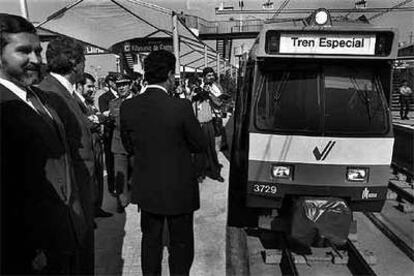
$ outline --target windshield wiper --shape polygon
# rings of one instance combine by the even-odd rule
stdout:
[[[371,124],[371,115],[370,104],[370,100],[367,94],[366,90],[361,90],[354,76],[351,76],[351,82],[353,85],[358,95],[364,104],[367,111],[368,119]]]
[[[281,94],[282,88],[284,88],[285,87],[290,76],[290,72],[284,72],[281,79],[278,84],[278,85],[274,94],[275,95],[273,100],[276,102],[279,102],[282,92]]]

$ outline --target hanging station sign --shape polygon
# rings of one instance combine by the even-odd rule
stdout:
[[[173,45],[172,38],[146,38],[144,39],[140,38],[138,39],[134,39],[122,42],[115,45],[112,48],[114,52],[133,53],[148,53],[152,51],[161,50],[165,50],[173,52]]]

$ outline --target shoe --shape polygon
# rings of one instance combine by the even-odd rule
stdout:
[[[100,208],[96,210],[95,213],[95,217],[109,217],[113,216],[113,214],[105,211]]]
[[[224,178],[221,176],[220,176],[215,179],[216,180],[220,182],[224,182]]]
[[[129,194],[125,194],[123,193],[119,195],[119,197],[120,205],[124,208],[125,208],[129,205],[130,201],[130,196]]]
[[[120,204],[118,204],[117,209],[117,213],[121,213],[119,214],[125,213],[125,208]]]

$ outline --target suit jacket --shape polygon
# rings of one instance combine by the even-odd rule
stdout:
[[[85,210],[86,216],[89,224],[93,225],[93,190],[95,178],[94,177],[95,173],[94,154],[92,137],[90,129],[91,124],[78,102],[56,78],[48,74],[38,86],[47,93],[49,103],[57,112],[63,123],[68,141],[73,162],[76,179],[79,187],[82,204]]]
[[[110,90],[102,94],[98,99],[99,111],[102,113],[109,110],[109,104],[112,100],[117,98],[113,94]],[[111,140],[113,135],[114,127],[110,120],[108,123],[104,124],[104,133],[103,135],[104,141],[106,145],[107,146],[111,147]]]
[[[70,252],[79,247],[79,241],[83,239],[86,227],[84,214],[79,201],[78,189],[75,183],[64,129],[57,113],[46,103],[45,94],[37,89],[33,88],[41,100],[47,107],[55,121],[45,119],[8,89],[0,84],[1,138],[1,238],[1,275],[11,273],[26,274],[30,273],[31,262],[37,249],[42,249],[48,251],[63,251]]]
[[[194,115],[189,101],[168,96],[163,90],[156,88],[148,88],[146,92],[122,103],[120,111],[121,137],[126,150],[135,155],[132,178],[132,202],[137,204],[144,210],[155,214],[170,215],[189,213],[199,208],[199,188],[192,165],[191,158],[191,152],[202,152],[206,147],[206,140]]]
[[[119,98],[112,100],[109,104],[110,116],[113,118],[114,122],[114,127],[111,144],[111,151],[114,153],[123,154],[127,154],[127,153],[122,143],[120,132],[120,107],[124,99],[120,98]]]
[[[100,112],[104,113],[102,112],[109,110],[109,105],[110,101],[116,98],[110,90],[103,94],[98,98],[99,108]]]

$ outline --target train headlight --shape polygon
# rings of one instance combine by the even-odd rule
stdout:
[[[347,173],[346,178],[347,176],[347,181],[356,182],[367,182],[368,180],[369,172],[368,168],[347,168]]]
[[[321,25],[325,25],[328,21],[328,17],[329,19],[328,12],[324,9],[320,9],[322,10],[318,10],[315,15],[315,20],[316,24]]]
[[[276,164],[274,165],[272,165],[271,172],[272,177],[277,178],[288,179],[292,179],[293,177],[293,166]]]

